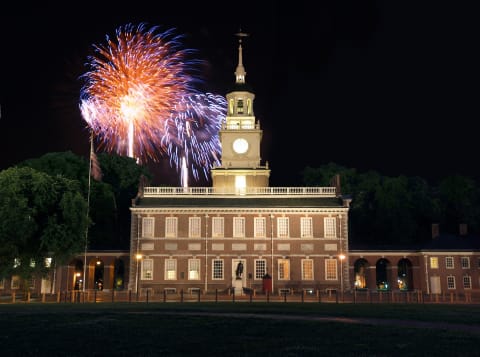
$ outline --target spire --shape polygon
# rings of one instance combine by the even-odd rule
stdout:
[[[245,83],[246,72],[244,68],[242,58],[243,60],[242,53],[242,38],[248,36],[248,34],[241,31],[241,28],[238,33],[234,34],[238,37],[239,44],[238,63],[238,64],[235,71],[236,83],[241,83],[241,84]]]

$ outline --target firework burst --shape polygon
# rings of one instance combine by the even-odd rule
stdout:
[[[136,27],[130,24],[117,29],[115,41],[107,37],[107,45],[95,45],[96,55],[89,57],[88,65],[91,70],[81,77],[87,81],[81,92],[80,109],[83,117],[99,141],[101,147],[107,151],[129,156],[144,162],[151,158],[154,162],[168,154],[171,164],[176,166],[178,173],[183,172],[186,168],[192,172],[194,178],[199,179],[198,171],[203,171],[206,176],[213,162],[217,161],[220,153],[218,130],[226,113],[226,104],[223,97],[210,94],[203,94],[195,89],[195,84],[201,81],[197,75],[196,66],[201,62],[188,59],[194,51],[182,48],[181,41],[182,37],[174,34],[173,28],[160,34],[157,26],[147,29],[143,23]]]

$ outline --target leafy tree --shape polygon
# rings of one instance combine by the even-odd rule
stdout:
[[[134,159],[113,154],[100,153],[98,159],[102,173],[102,181],[89,180],[89,162],[84,158],[68,151],[62,152],[49,153],[37,158],[24,161],[18,166],[29,167],[53,175],[58,175],[79,181],[82,194],[86,199],[89,195],[90,204],[89,215],[93,223],[88,231],[89,249],[113,249],[128,248],[130,231],[130,211],[131,201],[137,194],[140,177],[150,178],[151,174],[145,167],[137,165]]]
[[[45,258],[52,258],[55,263],[63,264],[73,255],[83,251],[84,245],[84,235],[88,222],[86,214],[87,204],[80,191],[78,182],[59,176],[54,177],[27,167],[15,167],[0,172],[0,215],[2,222],[0,229],[0,275],[4,276],[13,274],[18,275],[25,280],[31,277],[34,272],[46,273]]]
[[[478,188],[474,180],[464,176],[454,175],[445,178],[439,183],[437,193],[439,202],[440,216],[440,222],[446,231],[458,234],[458,228],[460,223],[466,223],[474,230],[478,230],[479,226],[479,199],[480,197]]]

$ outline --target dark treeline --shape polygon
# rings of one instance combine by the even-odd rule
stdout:
[[[344,167],[334,163],[330,163],[317,168],[306,167],[303,172],[303,185],[308,186],[329,186],[334,176],[339,174],[341,195],[349,195],[352,199],[350,214],[350,243],[381,245],[400,245],[420,243],[431,238],[432,224],[436,223],[440,225],[440,231],[445,233],[458,234],[460,224],[467,223],[469,233],[478,234],[480,225],[479,218],[480,198],[479,191],[476,181],[468,177],[453,175],[442,179],[435,185],[430,185],[426,180],[419,177],[408,177],[404,176],[392,177],[383,176],[375,171],[359,173],[354,169]]]

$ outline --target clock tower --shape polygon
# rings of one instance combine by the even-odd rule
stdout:
[[[211,169],[213,187],[228,190],[233,189],[239,194],[248,192],[248,188],[268,187],[270,171],[267,165],[261,166],[260,146],[262,135],[260,124],[254,116],[253,103],[255,96],[250,87],[245,83],[246,72],[243,65],[242,50],[242,39],[248,35],[240,31],[237,35],[239,44],[238,51],[238,63],[235,73],[235,84],[231,91],[227,92],[226,98],[228,107],[226,118],[219,133],[222,150],[221,165]]]

